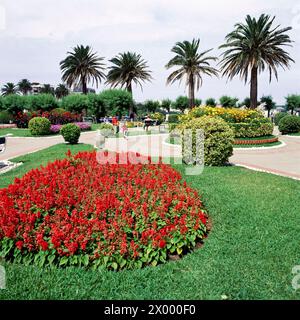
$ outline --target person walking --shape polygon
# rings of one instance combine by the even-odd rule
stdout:
[[[128,128],[125,121],[122,123],[121,124],[121,131],[122,133],[124,138],[127,139],[128,139],[128,135],[129,131],[128,133]]]

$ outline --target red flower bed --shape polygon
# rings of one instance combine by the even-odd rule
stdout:
[[[143,164],[98,164],[95,152],[84,152],[73,156],[69,153],[66,159],[56,161],[38,169],[32,170],[5,189],[0,190],[0,254],[9,260],[29,264],[33,263],[41,266],[51,264],[62,266],[73,265],[90,266],[94,268],[106,268],[115,270],[127,268],[139,268],[150,264],[154,266],[158,263],[166,261],[170,253],[181,255],[191,249],[206,236],[206,226],[207,218],[197,192],[181,181],[181,175],[170,166],[163,164],[147,164],[151,159],[143,157]],[[117,157],[136,159],[142,159],[134,154],[118,154]]]

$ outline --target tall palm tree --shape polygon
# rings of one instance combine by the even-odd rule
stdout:
[[[98,57],[96,53],[92,52],[92,48],[90,46],[86,46],[80,45],[73,48],[73,52],[68,52],[68,56],[60,62],[60,66],[62,73],[62,80],[69,86],[81,86],[83,94],[87,94],[88,92],[87,84],[92,81],[93,84],[94,82],[98,87],[98,83],[101,83],[101,80],[105,78],[105,74],[103,72],[104,68],[103,59],[102,57]]]
[[[167,63],[166,68],[169,69],[174,67],[178,67],[178,69],[172,72],[167,79],[167,84],[171,84],[178,80],[181,82],[185,76],[186,78],[186,85],[188,88],[189,106],[190,108],[194,107],[195,103],[195,89],[199,90],[202,85],[203,81],[203,75],[216,76],[218,75],[218,70],[210,66],[210,61],[216,61],[218,57],[211,56],[207,56],[207,53],[211,51],[212,49],[199,53],[200,39],[193,39],[192,42],[186,41],[176,43],[171,52],[175,53],[175,56]]]
[[[125,89],[132,94],[132,83],[138,85],[142,88],[142,83],[148,81],[152,81],[151,72],[148,68],[147,62],[142,59],[141,55],[133,52],[125,52],[118,55],[110,60],[113,65],[109,67],[109,71],[107,77],[107,84],[111,84],[111,87],[115,87],[119,86]]]
[[[66,85],[62,84],[60,84],[56,87],[55,92],[55,96],[59,99],[60,99],[68,95],[69,94],[69,90]]]
[[[271,83],[272,73],[278,79],[277,67],[289,68],[291,62],[295,62],[287,52],[283,50],[282,46],[288,46],[292,42],[290,38],[286,33],[291,27],[279,29],[280,25],[273,26],[275,15],[272,19],[269,15],[262,14],[258,19],[252,17],[248,14],[244,23],[237,23],[234,30],[225,37],[226,43],[219,47],[227,49],[223,53],[223,58],[221,62],[221,68],[223,72],[223,76],[227,76],[230,80],[238,74],[246,83],[250,73],[250,107],[254,109],[257,105],[258,73],[263,72],[266,68],[269,72],[269,80]]]
[[[13,83],[9,82],[7,83],[2,87],[1,92],[2,90],[2,95],[5,96],[12,94],[16,94],[18,93],[18,89],[16,85]]]
[[[54,89],[50,84],[44,84],[40,91],[41,93],[46,94],[50,94],[54,95],[55,94]]]
[[[28,93],[32,90],[32,86],[30,81],[26,79],[23,79],[18,82],[18,88],[20,92],[24,95],[28,95]]]

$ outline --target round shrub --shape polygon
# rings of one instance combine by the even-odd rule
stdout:
[[[279,131],[283,134],[296,133],[300,132],[300,117],[298,116],[291,115],[287,115],[280,120],[279,123],[278,128],[279,126]]]
[[[168,122],[171,123],[178,123],[179,121],[179,116],[176,114],[169,114],[168,118]]]
[[[76,124],[70,123],[62,126],[61,130],[60,128],[60,133],[61,133],[65,141],[71,144],[76,144],[78,143],[81,131],[79,127]]]
[[[274,117],[274,122],[276,126],[278,126],[280,121],[283,117],[287,116],[289,114],[286,112],[278,112],[280,113],[276,113]]]
[[[8,113],[10,112],[5,111],[1,111],[0,114],[0,124],[9,124],[12,120],[13,122],[13,118],[12,114]]]
[[[28,126],[29,129],[31,134],[35,136],[40,135],[47,135],[51,133],[50,129],[51,127],[51,123],[47,118],[41,117],[34,117],[29,121]]]
[[[225,121],[220,118],[216,118],[209,116],[203,116],[203,117],[193,119],[188,122],[182,123],[178,127],[182,134],[184,134],[184,130],[188,129],[192,130],[192,155],[194,160],[196,157],[196,148],[200,148],[196,145],[197,141],[196,136],[196,130],[201,128],[204,132],[205,137],[204,144],[204,161],[205,165],[212,166],[220,166],[225,164],[233,153],[234,133],[230,127]],[[185,138],[183,138],[183,158],[185,159],[186,155],[191,153],[184,145]]]
[[[207,217],[198,193],[183,182],[180,173],[170,166],[162,163],[152,164],[150,158],[133,153],[116,154],[112,153],[82,152],[74,156],[69,153],[67,158],[53,162],[44,167],[30,171],[22,179],[15,179],[14,184],[0,191],[0,255],[8,261],[19,263],[35,264],[41,267],[48,265],[61,267],[76,266],[115,270],[140,268],[166,262],[170,254],[182,255],[190,251],[206,237]]]

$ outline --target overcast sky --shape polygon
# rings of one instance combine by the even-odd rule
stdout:
[[[261,75],[259,79],[259,95],[271,94],[277,103],[282,104],[287,93],[300,93],[300,24],[300,1],[296,0],[212,0],[206,1],[194,0],[57,0],[0,0],[0,28],[1,46],[0,57],[0,84],[8,82],[16,82],[23,78],[43,83],[57,84],[61,82],[59,63],[66,55],[67,51],[78,44],[89,45],[109,64],[108,60],[118,53],[130,50],[141,54],[153,72],[154,81],[145,84],[143,92],[138,88],[134,88],[134,96],[137,101],[151,99],[174,98],[187,92],[184,85],[165,86],[168,71],[163,67],[172,56],[170,50],[175,42],[197,38],[201,39],[201,51],[213,48],[212,54],[219,56],[218,46],[223,43],[225,35],[232,30],[234,23],[243,21],[247,14],[258,16],[262,13],[276,15],[276,23],[294,28],[289,34],[295,42],[293,48],[287,48],[296,62],[289,71],[279,72],[279,80],[269,84],[267,74]],[[231,81],[221,79],[205,77],[203,86],[195,96],[204,99],[211,97],[219,98],[223,94],[233,95],[241,99],[249,95],[249,87],[238,79]],[[104,89],[101,85],[98,90]]]

